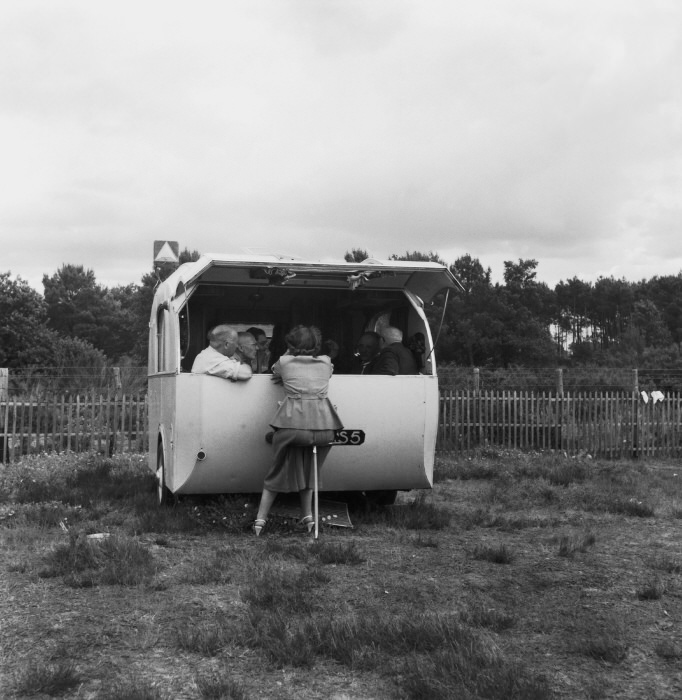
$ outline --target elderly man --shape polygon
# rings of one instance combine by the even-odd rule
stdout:
[[[238,332],[238,345],[235,354],[235,358],[241,362],[250,366],[253,373],[257,372],[256,365],[256,359],[258,348],[258,344],[255,338],[251,332]]]
[[[372,374],[395,375],[417,374],[418,372],[415,359],[411,351],[403,345],[402,341],[403,337],[402,331],[395,327],[387,326],[381,331],[382,345],[381,350],[377,359],[376,363],[372,369]]]
[[[257,348],[254,361],[252,363],[252,368],[255,373],[266,373],[270,371],[270,360],[269,341],[264,330],[257,327],[249,327],[246,332],[251,334],[254,338],[257,344]]]
[[[252,377],[252,370],[250,364],[241,363],[239,359],[234,357],[238,344],[238,335],[236,330],[227,325],[219,325],[208,331],[209,346],[197,355],[192,366],[192,373],[205,373],[234,381],[247,380]]]

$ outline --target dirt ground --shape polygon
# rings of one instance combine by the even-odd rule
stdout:
[[[411,531],[375,523],[360,524],[351,530],[325,527],[319,536],[327,541],[356,542],[362,564],[329,566],[330,579],[318,592],[333,615],[397,614],[418,616],[435,611],[446,613],[484,611],[510,623],[486,632],[506,657],[547,678],[554,697],[561,699],[673,700],[682,697],[682,575],[676,567],[656,568],[654,561],[681,561],[682,519],[678,517],[641,517],[568,509],[530,499],[516,510],[498,510],[506,516],[498,525],[475,521],[476,509],[490,502],[491,483],[481,479],[441,481],[427,497],[427,501],[451,513],[451,524],[443,530]],[[303,535],[275,531],[256,540],[250,533],[228,534],[218,527],[194,534],[139,535],[139,540],[152,551],[160,569],[150,586],[70,588],[60,579],[37,576],[39,549],[65,538],[56,528],[37,541],[5,529],[0,584],[0,698],[26,697],[13,692],[17,671],[27,659],[71,659],[82,681],[77,688],[64,692],[64,698],[98,698],[105,682],[125,675],[151,681],[162,697],[199,698],[194,679],[197,673],[224,667],[245,686],[246,697],[269,699],[381,700],[400,697],[399,688],[382,673],[351,670],[331,661],[318,660],[313,668],[276,667],[257,651],[230,643],[216,657],[184,651],[174,642],[174,629],[189,617],[199,625],[221,614],[238,622],[246,616],[244,565],[265,556],[269,541],[306,539]],[[234,559],[234,568],[221,584],[187,583],[200,560],[214,557],[217,552]],[[497,563],[476,557],[481,548],[505,546],[510,562]],[[591,544],[566,556],[559,556],[561,538],[578,541],[589,536]],[[599,659],[585,652],[602,635],[609,652]],[[641,594],[655,583],[663,593],[658,597]],[[399,504],[411,501],[416,494],[401,494]]]

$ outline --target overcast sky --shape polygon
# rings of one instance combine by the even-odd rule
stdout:
[[[676,0],[197,0],[3,0],[0,9],[0,272],[9,270],[42,290],[42,274],[52,274],[64,263],[83,264],[106,286],[136,282],[151,268],[154,240],[170,240],[202,252],[245,252],[251,247],[330,261],[359,246],[379,258],[409,250],[436,251],[449,263],[468,252],[502,280],[503,260],[537,259],[538,279],[551,285],[575,276],[590,282],[602,274],[635,281],[682,271],[682,3]]]

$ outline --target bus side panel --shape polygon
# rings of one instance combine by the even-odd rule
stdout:
[[[324,490],[367,490],[431,488],[438,408],[437,377],[420,375],[395,377],[339,375],[331,379],[329,395],[347,429],[365,431],[366,439],[362,446],[334,446],[324,467],[322,478]],[[281,387],[273,382],[269,375],[257,375],[248,381],[236,383],[205,375],[180,374],[176,378],[177,386],[174,434],[174,456],[173,490],[179,493],[232,493],[260,491],[272,460],[272,449],[264,436],[271,430],[269,423],[284,395]]]
[[[324,467],[323,482],[325,490],[372,490],[430,488],[432,484],[436,426],[429,425],[435,410],[437,421],[438,399],[437,377],[417,375],[391,377],[391,376],[344,376],[333,378],[330,384],[330,397],[337,407],[345,428],[363,430],[365,434],[365,443],[359,446],[338,446],[333,448]]]
[[[164,451],[166,478],[166,484],[172,492],[174,483],[174,464],[173,453],[174,437],[173,432],[176,422],[176,387],[177,375],[173,374],[153,375],[148,378],[149,423],[149,449],[148,464],[151,470],[155,472],[157,468],[158,451],[157,447],[161,438]]]
[[[279,400],[283,399],[283,389],[271,380],[271,375],[257,375],[246,381],[234,382],[213,376],[197,374],[182,374],[178,376],[176,422],[176,452],[175,465],[179,493],[235,493],[261,491],[263,484],[263,477],[272,458],[272,446],[266,442],[265,434],[273,429],[267,424],[274,414]]]

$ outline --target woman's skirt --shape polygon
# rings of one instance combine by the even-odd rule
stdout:
[[[320,470],[331,448],[330,444],[334,439],[335,430],[306,430],[285,428],[275,430],[272,442],[274,454],[273,465],[264,480],[264,487],[269,490],[281,493],[289,493],[313,488],[314,483],[312,446],[317,445],[318,487],[321,487]]]

